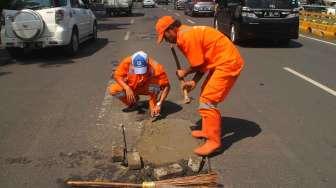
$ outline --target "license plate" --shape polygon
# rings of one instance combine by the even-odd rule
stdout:
[[[280,17],[280,13],[278,12],[264,12],[264,17]]]

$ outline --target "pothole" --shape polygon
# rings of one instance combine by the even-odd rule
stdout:
[[[191,136],[190,127],[194,125],[190,121],[179,119],[165,119],[158,121],[154,122],[148,121],[144,121],[144,127],[141,136],[136,145],[136,150],[139,151],[142,158],[145,164],[152,164],[155,166],[160,166],[185,160],[195,156],[193,153],[193,149],[197,147],[198,143],[196,139]]]

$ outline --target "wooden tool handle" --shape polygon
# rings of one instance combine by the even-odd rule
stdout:
[[[171,51],[172,53],[176,64],[177,70],[181,70],[182,68],[181,69],[181,64],[178,58],[175,50],[173,46],[171,46]],[[184,103],[190,103],[191,101],[190,97],[188,95],[188,91],[185,89],[183,89]],[[182,78],[181,80],[180,78],[181,84],[184,84],[184,79]]]
[[[107,187],[111,188],[112,187],[120,188],[121,187],[136,187],[140,188],[143,186],[140,184],[125,183],[111,182],[101,182],[83,181],[69,181],[68,180],[67,185],[74,187]]]
[[[173,46],[171,46],[171,51],[173,55],[176,65],[177,69],[180,70],[181,70],[181,64],[178,58],[175,50]]]

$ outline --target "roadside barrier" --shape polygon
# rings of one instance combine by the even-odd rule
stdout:
[[[336,16],[323,13],[319,13],[302,11],[301,13],[300,11],[300,31],[301,31],[314,34],[325,38],[336,39]]]

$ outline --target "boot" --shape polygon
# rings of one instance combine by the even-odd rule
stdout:
[[[205,126],[203,126],[205,124],[205,120],[206,119],[202,118],[202,128],[201,130],[196,130],[192,131],[191,135],[195,138],[207,138],[206,130]]]
[[[203,125],[206,131],[207,139],[207,141],[201,146],[195,149],[194,151],[197,155],[204,156],[208,155],[214,152],[221,147],[221,115],[218,109],[210,108],[212,109],[200,109],[200,111],[202,118]]]
[[[191,135],[196,138],[207,138],[206,132],[203,130],[195,130],[193,131],[192,131]]]

